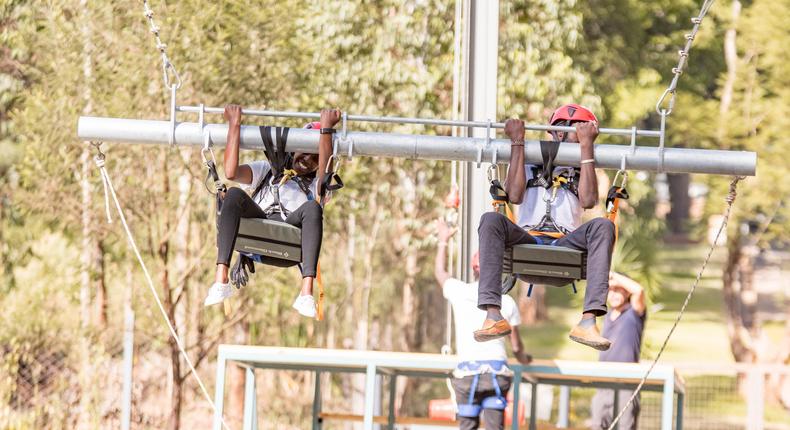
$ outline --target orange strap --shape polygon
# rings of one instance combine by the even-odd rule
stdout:
[[[323,321],[323,310],[324,290],[322,276],[321,274],[320,261],[317,266],[316,282],[318,286],[319,291],[318,292],[318,298],[316,318],[317,321]]]
[[[533,230],[531,230],[527,233],[533,236],[545,236],[557,239],[561,238],[565,236],[565,234],[560,232],[539,231]]]
[[[610,192],[610,197],[607,199],[609,208],[606,217],[608,219],[615,225],[615,242],[618,238],[619,234],[619,227],[617,223],[617,217],[619,209],[619,203],[622,198],[628,198],[627,192],[621,187],[614,187]]]
[[[504,207],[504,212],[507,217],[511,222],[515,223],[515,218],[513,213],[511,209],[506,200],[496,200],[496,199],[492,201],[492,206],[495,212],[501,212],[501,207],[505,206]]]

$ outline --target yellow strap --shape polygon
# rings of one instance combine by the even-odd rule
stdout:
[[[318,292],[318,298],[316,318],[317,321],[323,321],[323,310],[324,290],[322,276],[321,274],[320,261],[317,266],[316,282],[318,286],[319,291]]]
[[[279,181],[279,186],[283,186],[287,181],[296,176],[297,176],[297,172],[295,170],[291,169],[287,169],[283,171],[283,176],[280,182]]]

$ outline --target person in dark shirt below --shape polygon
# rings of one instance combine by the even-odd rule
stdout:
[[[609,350],[600,352],[599,360],[609,362],[623,362],[636,363],[640,360],[641,344],[646,316],[646,309],[644,292],[642,286],[635,281],[619,273],[610,272],[609,279],[609,290],[607,300],[611,310],[604,320],[602,336],[610,340],[612,344]],[[598,390],[592,400],[592,429],[596,430],[607,429],[619,410],[614,411],[614,390]],[[638,396],[634,402],[623,415],[618,424],[620,430],[636,430],[640,408]],[[618,390],[618,407],[622,409],[634,391],[630,390]]]

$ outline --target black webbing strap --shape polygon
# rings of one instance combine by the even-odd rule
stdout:
[[[213,159],[208,159],[205,164],[207,169],[207,180],[211,180],[214,182],[216,191],[215,193],[216,221],[218,226],[219,216],[222,206],[224,196],[227,191],[227,186],[220,179]]]
[[[554,168],[554,162],[556,158],[560,144],[560,142],[555,141],[540,141],[541,152],[543,163],[543,167],[541,173],[541,185],[545,188],[550,188],[553,183],[552,179]]]
[[[527,181],[526,188],[542,187],[547,189],[553,186],[553,180],[554,164],[561,142],[553,141],[540,141],[541,152],[543,163],[541,166],[533,166],[532,171],[532,178]],[[578,197],[578,184],[580,177],[580,172],[576,169],[571,169],[573,175],[568,175],[562,174],[562,176],[566,176],[567,182],[562,184],[562,188],[570,191]]]
[[[279,187],[276,182],[280,180],[284,170],[291,168],[293,154],[286,152],[287,139],[289,131],[289,127],[275,127],[275,141],[272,140],[271,134],[272,126],[260,126],[259,130],[264,146],[264,151],[266,156],[269,160],[271,168],[271,175],[267,175],[258,185],[253,195],[253,199],[261,189],[266,186],[267,178],[272,177],[275,183],[272,185],[272,194],[274,198],[274,206],[282,212],[283,216],[287,215],[280,201],[279,191]]]
[[[507,202],[509,201],[509,197],[506,191],[498,179],[491,180],[489,191],[491,198],[495,201],[502,201]]]
[[[344,184],[341,178],[336,172],[330,171],[324,175],[318,190],[320,203],[321,201],[322,203],[325,197],[328,192],[333,192],[340,189],[344,187]]]
[[[272,140],[271,132],[272,126],[260,126],[259,130],[264,146],[264,152],[271,165],[275,180],[277,180],[284,170],[290,167],[292,160],[291,154],[286,152],[286,146],[289,129],[288,127],[275,127],[275,141]]]

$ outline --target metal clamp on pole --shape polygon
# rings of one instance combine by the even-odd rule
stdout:
[[[175,144],[176,112],[177,112],[176,105],[176,94],[178,87],[175,83],[170,86],[171,91],[170,116],[170,132],[168,138],[168,142],[170,146],[176,145]]]
[[[333,145],[332,152],[327,162],[326,168],[324,173],[328,174],[333,171],[335,173],[339,172],[341,164],[339,154],[339,150],[340,142],[338,137],[333,134],[332,145]],[[335,163],[334,168],[331,168],[333,162]]]
[[[615,177],[612,183],[613,186],[617,186],[617,182],[621,174],[623,178],[622,183],[620,187],[621,189],[625,189],[627,182],[628,177],[627,164],[627,157],[624,153],[621,159],[621,164],[620,169],[616,172]]]
[[[487,172],[487,176],[489,181],[490,182],[496,179],[497,181],[499,178],[499,173],[497,164],[498,160],[498,150],[495,146],[492,150],[493,151],[491,164],[488,168]]]
[[[660,133],[658,152],[657,173],[664,173],[664,156],[665,150],[666,128],[666,119],[669,113],[669,111],[663,108],[660,113],[661,117],[660,128]]]
[[[348,145],[347,153],[347,157],[350,161],[353,157],[353,149],[354,143],[352,139],[348,138],[348,129],[347,125],[348,121],[348,116],[346,112],[342,112],[342,120],[341,137],[340,142],[344,143]]]
[[[487,122],[485,140],[484,144],[485,148],[490,148],[491,144],[491,137],[490,132],[492,124],[490,118]],[[477,151],[476,166],[477,168],[481,167],[483,155],[483,150],[484,150],[483,146],[478,146]]]

